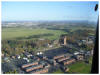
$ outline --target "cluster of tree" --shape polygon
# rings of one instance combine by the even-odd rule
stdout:
[[[25,40],[3,40],[2,43],[2,53],[7,56],[19,55],[20,54],[25,52],[25,51],[30,52],[34,51],[33,52],[39,48],[42,47],[46,47],[46,44],[50,43],[50,40],[40,40],[36,41],[30,40],[23,41]]]
[[[92,44],[86,45],[88,44],[83,44],[79,47],[85,50],[93,50],[94,46],[93,42]]]
[[[50,37],[48,36],[53,36],[55,34],[52,34],[48,33],[50,34],[45,34],[33,35],[26,37],[20,37],[16,38],[17,40],[28,39],[37,38],[41,38],[46,36]]]
[[[19,73],[15,70],[7,72],[4,74],[17,74]]]
[[[91,34],[95,34],[95,31],[91,30],[85,30],[87,29],[83,30],[80,29],[69,33],[67,36],[67,42],[71,43],[75,43],[77,40],[81,40],[84,39],[89,36],[90,32]]]

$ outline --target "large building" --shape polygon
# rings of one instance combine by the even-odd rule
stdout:
[[[59,62],[66,60],[70,58],[68,55],[67,57],[63,57],[57,60]]]
[[[48,72],[50,70],[47,68],[42,68],[44,69],[39,69],[35,71],[29,72],[32,74],[43,74]]]
[[[54,55],[54,59],[58,59],[59,58],[64,57],[64,54],[61,55],[55,56]]]
[[[25,64],[22,65],[21,68],[25,73],[39,73],[37,74],[43,73],[47,73],[50,67],[50,63],[49,65],[46,61],[40,60],[42,61],[35,61],[34,59],[34,62]]]
[[[22,67],[23,68],[29,67],[34,65],[38,65],[38,64],[37,60],[36,62],[29,63],[27,64],[23,64]]]
[[[64,66],[65,65],[68,65],[76,61],[75,60],[73,57],[72,59],[68,59],[62,62]]]
[[[30,71],[38,69],[43,68],[43,67],[42,63],[41,65],[37,65],[25,68],[26,73],[27,72],[31,72]]]

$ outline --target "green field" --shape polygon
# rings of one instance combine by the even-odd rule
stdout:
[[[63,72],[59,69],[56,71],[52,73],[55,74],[64,74],[64,72]]]
[[[86,30],[84,29],[88,30],[92,30],[95,31],[95,28],[90,28],[92,27],[88,28],[90,27],[79,27],[75,26],[77,27],[71,27],[71,32],[75,31],[76,30]]]
[[[92,64],[92,57],[89,58],[89,63]]]
[[[54,29],[38,28],[40,27],[36,28],[32,28],[34,29],[23,27],[17,27],[13,28],[15,27],[11,28],[2,28],[2,40],[5,40],[19,38],[20,37],[26,39],[24,37],[34,36],[35,35],[48,34],[54,34],[51,36],[42,36],[41,38],[53,40],[56,39],[58,39],[61,34],[67,34],[67,32],[63,30],[61,30],[62,26],[59,26],[58,30]],[[70,26],[72,27],[66,27],[64,28],[69,28],[71,32],[75,32],[73,31],[78,30],[80,29],[81,30],[87,29],[85,30],[91,30],[95,31],[95,28],[90,28],[92,27],[88,28],[90,27],[86,28],[88,27],[74,26]],[[32,39],[27,39],[29,40],[34,39],[36,38],[30,38]],[[92,32],[91,35],[94,35]]]
[[[42,29],[38,29],[40,28],[36,29],[22,28],[3,28],[2,31],[2,40],[11,39],[17,38],[20,37],[26,37],[34,35],[47,34],[53,34],[53,36],[49,36],[48,38],[48,36],[44,36],[43,38],[52,39],[58,39],[58,38],[61,34],[65,34],[68,33],[60,30],[56,30]],[[32,39],[33,39],[33,38],[32,37]]]
[[[69,69],[69,73],[82,73],[80,74],[84,73],[86,74],[90,73],[91,68],[91,64],[87,64],[81,61],[82,62],[77,62],[69,66],[70,70]]]

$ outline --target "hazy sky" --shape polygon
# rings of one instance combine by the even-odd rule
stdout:
[[[94,11],[95,4],[99,3],[95,1],[94,3],[94,1],[90,2],[86,1],[88,2],[2,2],[2,21],[30,21],[34,20],[32,21],[36,20],[34,21],[41,20],[88,20],[93,21],[97,20],[98,14],[96,13],[99,13]]]

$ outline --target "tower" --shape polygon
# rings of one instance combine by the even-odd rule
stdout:
[[[62,35],[59,40],[60,45],[66,45],[67,43],[67,41],[66,43],[67,39],[65,35]]]
[[[67,41],[66,36],[64,36],[64,45],[68,44],[66,42],[66,39]]]

